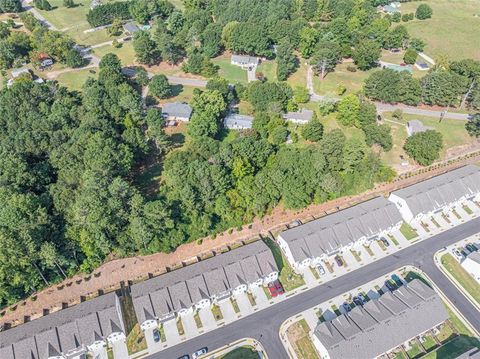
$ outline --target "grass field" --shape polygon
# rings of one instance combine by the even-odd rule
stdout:
[[[298,359],[315,359],[319,358],[315,348],[309,336],[310,329],[306,321],[303,319],[299,321],[291,325],[292,326],[288,329],[289,335],[289,341],[293,337],[295,342],[291,343]]]
[[[277,65],[276,61],[272,60],[266,60],[261,62],[256,71],[257,74],[261,72],[265,76],[268,81],[277,81],[276,71]]]
[[[463,268],[454,258],[451,254],[446,254],[441,257],[441,261],[442,265],[460,284],[476,301],[476,302],[480,304],[480,286]]]
[[[91,69],[82,69],[84,70],[73,71],[62,74],[57,77],[57,81],[62,85],[72,90],[81,90],[83,85],[88,78],[97,78],[97,73],[93,74],[89,72]],[[97,70],[93,70],[97,72]]]
[[[86,15],[90,9],[91,0],[73,0],[76,6],[71,8],[66,8],[63,4],[63,0],[50,0],[49,2],[52,6],[54,10],[47,11],[41,10],[37,10],[44,18],[55,26],[59,30],[76,26],[81,25],[88,24],[86,19]]]
[[[247,83],[247,71],[238,66],[230,64],[230,55],[223,55],[216,58],[212,59],[212,61],[215,65],[219,66],[219,76],[220,76],[226,79],[231,83]]]
[[[94,50],[94,54],[101,58],[108,53],[113,53],[117,55],[121,61],[123,66],[133,65],[135,61],[135,54],[132,42],[126,42],[121,44],[122,46],[119,48],[115,48],[112,46],[108,45],[97,48]]]
[[[288,77],[287,82],[293,87],[298,86],[307,87],[307,83],[306,81],[307,75],[307,71],[308,67],[305,60],[301,59],[300,58],[299,67],[296,72],[295,72]]]
[[[480,8],[478,0],[429,0],[424,2],[430,5],[433,10],[433,14],[432,18],[424,21],[416,20],[401,24],[405,25],[412,37],[417,37],[425,41],[427,44],[425,51],[428,55],[434,58],[443,54],[447,55],[450,59],[455,60],[466,58],[472,58],[480,60],[480,48],[479,44],[480,34]],[[403,3],[400,9],[402,13],[414,12],[420,3],[416,2],[410,2],[408,3]]]
[[[400,232],[404,235],[407,240],[411,240],[417,237],[418,237],[418,233],[409,225],[407,223],[403,222],[400,228]]]
[[[258,353],[254,351],[251,347],[241,347],[236,349],[235,349],[221,357],[220,359],[260,359],[260,357]]]

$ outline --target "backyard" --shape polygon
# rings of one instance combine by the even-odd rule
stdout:
[[[420,38],[426,42],[425,53],[435,59],[440,55],[445,55],[452,60],[457,60],[467,58],[473,58],[480,61],[480,46],[475,46],[472,44],[477,44],[480,37],[480,8],[477,0],[431,0],[425,1],[433,10],[433,14],[432,18],[424,21],[416,20],[410,21],[402,24],[406,27],[412,37]],[[402,13],[414,12],[420,3],[417,2],[403,3],[400,9]]]
[[[82,69],[80,70],[72,71],[64,73],[59,75],[56,79],[60,84],[66,87],[71,90],[75,90],[80,91],[83,85],[88,78],[97,78],[97,74],[98,70],[96,69]],[[90,71],[94,71],[96,73],[91,73]]]
[[[116,48],[110,45],[107,45],[94,49],[94,54],[100,58],[109,53],[113,53],[117,55],[121,61],[123,66],[129,66],[134,65],[135,61],[135,54],[132,42],[125,42],[120,44],[120,47]]]
[[[441,258],[441,264],[460,284],[475,300],[476,302],[480,304],[480,286],[465,270],[453,256],[449,254],[444,254]]]

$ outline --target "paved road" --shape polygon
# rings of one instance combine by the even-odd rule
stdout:
[[[440,249],[479,232],[480,228],[480,218],[477,218],[421,242],[331,281],[288,299],[282,302],[239,320],[222,328],[217,329],[147,357],[151,359],[173,359],[187,353],[191,353],[200,348],[206,346],[211,350],[218,348],[241,338],[250,337],[258,340],[262,343],[270,358],[280,359],[289,358],[279,338],[279,328],[286,319],[312,307],[386,274],[405,265],[412,264],[426,272],[478,331],[480,332],[480,316],[478,312],[472,305],[435,266],[433,260],[433,254]]]
[[[425,109],[409,106],[398,104],[394,105],[379,103],[377,101],[376,105],[378,113],[387,112],[391,112],[397,109],[401,109],[404,113],[416,115],[426,116],[440,118],[442,111],[438,111]],[[444,117],[448,119],[459,120],[465,121],[469,119],[470,115],[461,113],[447,112]]]

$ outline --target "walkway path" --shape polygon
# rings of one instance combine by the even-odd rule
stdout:
[[[321,204],[310,206],[302,210],[286,210],[280,206],[276,207],[271,214],[262,218],[257,218],[249,225],[244,227],[239,231],[227,232],[217,235],[215,239],[204,238],[201,245],[194,242],[179,246],[174,253],[158,253],[146,256],[139,256],[109,261],[97,269],[91,276],[77,275],[59,284],[45,289],[38,293],[35,301],[27,300],[18,303],[16,310],[5,310],[4,316],[0,318],[0,325],[7,322],[15,324],[21,323],[26,315],[33,319],[42,315],[44,308],[53,311],[61,309],[63,303],[73,304],[78,302],[81,296],[94,296],[100,290],[116,289],[121,281],[146,279],[150,273],[156,275],[163,273],[167,268],[173,268],[185,263],[191,263],[197,258],[231,245],[257,237],[261,234],[268,235],[268,231],[275,232],[285,229],[285,225],[296,219],[305,220],[316,218],[335,211],[392,191],[459,167],[466,164],[475,163],[480,160],[480,151],[474,153],[469,157],[463,157],[457,161],[445,162],[414,172],[410,172],[390,183],[381,184],[370,190],[355,196],[344,197]]]

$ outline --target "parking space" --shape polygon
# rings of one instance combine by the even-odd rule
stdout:
[[[147,347],[149,350],[153,350],[157,347],[158,343],[155,342],[153,337],[153,333],[154,329],[152,326],[151,328],[147,328],[144,332],[145,340],[146,338]]]
[[[440,227],[444,229],[450,227],[451,225],[451,223],[448,223],[442,214],[443,213],[436,213],[432,215],[433,220],[435,220],[440,226]]]
[[[384,252],[376,241],[371,241],[369,247],[372,252],[377,259],[385,255],[385,250]]]
[[[256,303],[259,308],[263,308],[267,306],[269,303],[268,299],[262,287],[256,287],[252,289],[252,293],[254,297]]]
[[[360,263],[357,260],[353,254],[350,250],[346,250],[342,255],[347,266],[349,270],[354,270],[360,267]]]
[[[240,310],[240,313],[244,316],[249,314],[253,312],[253,308],[251,305],[246,292],[236,295],[236,298],[237,304]]]
[[[460,219],[465,221],[471,219],[471,214],[467,213],[463,206],[456,206],[455,209],[458,214],[462,218]]]
[[[206,331],[212,330],[212,329],[216,328],[217,325],[213,314],[210,307],[205,307],[207,308],[201,308],[198,313],[203,326],[203,329]]]
[[[92,351],[93,357],[96,359],[108,359],[108,355],[107,352],[106,347],[101,347],[103,348],[98,348]]]
[[[403,234],[399,231],[393,231],[391,235],[393,236],[398,243],[399,246],[404,247],[408,246],[410,243]]]
[[[233,321],[237,319],[237,315],[230,300],[225,300],[220,303],[218,303],[222,313],[224,321],[228,323]]]
[[[190,313],[181,317],[182,323],[184,329],[185,335],[187,338],[191,338],[197,335],[198,335],[199,331],[194,318],[194,313]]]
[[[113,343],[112,342],[112,347],[113,355],[115,359],[125,359],[129,358],[128,351],[125,341],[117,341]]]
[[[167,321],[163,323],[163,327],[166,340],[167,341],[169,345],[174,345],[180,342],[180,336],[177,327],[176,321],[177,320],[173,319]]]
[[[316,285],[317,283],[317,281],[313,273],[312,274],[312,269],[309,267],[303,271],[303,278],[307,286],[312,287]]]

